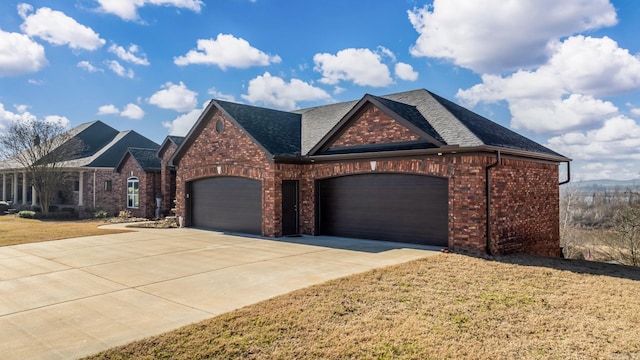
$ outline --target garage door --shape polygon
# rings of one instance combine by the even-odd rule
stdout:
[[[192,186],[192,225],[196,227],[202,227],[225,231],[247,233],[260,235],[262,227],[261,182],[257,180],[237,177],[214,177],[193,181]]]
[[[401,174],[362,174],[326,179],[318,182],[318,228],[320,234],[327,235],[424,244],[439,246],[448,246],[448,184],[447,179],[425,176]]]

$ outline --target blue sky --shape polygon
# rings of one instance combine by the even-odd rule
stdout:
[[[13,120],[52,119],[72,126],[98,119],[120,130],[135,130],[159,143],[169,134],[184,135],[211,97],[284,110],[358,99],[366,93],[379,95],[424,88],[454,101],[574,159],[572,171],[574,180],[640,178],[640,44],[638,40],[640,7],[635,0],[482,0],[393,0],[337,0],[311,1],[289,0],[42,0],[25,2],[6,0],[0,2],[0,131]]]

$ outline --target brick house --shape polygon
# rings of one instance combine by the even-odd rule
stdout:
[[[177,170],[176,181],[177,211],[189,226],[275,237],[297,234],[340,236],[426,244],[477,253],[504,254],[520,252],[551,256],[559,256],[559,165],[569,159],[475,113],[424,89],[382,96],[366,95],[359,100],[287,112],[217,100],[212,100],[170,159]]]
[[[157,149],[159,145],[134,131],[119,131],[100,121],[92,121],[77,126],[69,131],[72,138],[79,140],[83,145],[82,151],[72,158],[65,161],[62,165],[69,174],[69,181],[59,189],[57,197],[52,201],[52,211],[66,211],[83,212],[93,210],[105,210],[113,215],[126,207],[126,200],[124,196],[126,189],[126,181],[123,181],[122,176],[114,171],[127,149],[134,146]],[[0,168],[2,192],[2,200],[11,202],[13,207],[20,209],[33,208],[39,208],[38,195],[30,184],[28,173],[14,160],[8,159],[0,163]]]

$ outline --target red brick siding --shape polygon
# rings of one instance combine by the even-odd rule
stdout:
[[[281,196],[280,181],[276,181],[276,176],[274,164],[267,160],[265,151],[256,144],[239,128],[231,121],[225,118],[220,112],[216,112],[207,122],[193,143],[179,161],[176,179],[176,188],[177,210],[178,215],[185,216],[185,205],[187,200],[185,191],[186,183],[201,178],[216,176],[239,176],[262,181],[263,187],[262,199],[263,217],[263,227],[262,232],[264,236],[279,236],[281,229],[276,229],[273,215],[278,209],[275,202],[277,197]],[[221,133],[216,132],[215,125],[218,120],[225,122]]]
[[[161,163],[161,187],[162,201],[161,205],[162,209],[166,211],[173,208],[173,201],[176,195],[176,179],[175,172],[169,165],[169,160],[177,148],[176,144],[170,143],[166,148],[162,154]]]
[[[110,215],[115,215],[127,205],[121,201],[121,195],[126,185],[122,180],[122,176],[111,169],[101,169],[94,171],[87,171],[84,175],[84,203],[86,208],[94,208],[94,174],[95,176],[95,210],[106,210]],[[111,181],[112,187],[111,191],[105,191],[105,181]]]
[[[155,218],[155,208],[156,210],[155,194],[160,194],[161,188],[161,179],[160,172],[146,172],[140,168],[139,164],[130,156],[129,156],[122,167],[120,172],[123,185],[123,189],[120,195],[122,209],[129,210],[134,217]],[[136,177],[139,181],[139,208],[127,208],[127,190],[126,188],[127,180],[132,177]]]
[[[360,116],[354,120],[346,130],[330,145],[330,149],[353,146],[416,141],[421,139],[419,136],[400,124],[392,118],[373,105],[369,105],[364,110]]]
[[[376,171],[371,170],[370,160],[332,162],[309,164],[274,164],[267,159],[265,152],[242,131],[220,113],[215,113],[178,163],[177,184],[178,214],[185,216],[185,186],[189,181],[212,176],[238,176],[261,180],[263,185],[262,203],[263,213],[263,236],[275,237],[281,236],[282,216],[281,209],[282,193],[281,188],[283,180],[300,180],[300,233],[313,235],[315,231],[315,181],[330,177],[373,172],[391,172],[443,177],[448,179],[449,205],[448,214],[449,246],[452,250],[484,253],[486,245],[486,203],[485,188],[486,184],[485,167],[495,162],[495,155],[467,155],[463,154],[396,159],[376,160]],[[557,256],[559,251],[558,196],[558,166],[554,164],[503,158],[500,165],[491,169],[491,199],[492,203],[491,224],[492,253],[499,254],[518,252]],[[220,135],[215,130],[216,120],[225,120],[225,127]]]
[[[559,207],[558,167],[549,165],[525,161],[503,160],[501,166],[491,169],[491,176],[492,212],[491,216],[492,230],[492,239],[496,239],[494,245],[494,251],[501,254],[518,253],[528,253],[546,256],[559,256]]]
[[[408,173],[449,178],[449,249],[484,254],[486,245],[486,220],[485,167],[496,160],[490,156],[445,156],[443,157],[426,157],[417,159],[383,160],[376,161],[376,170],[372,172],[370,160],[362,161],[305,165],[301,182],[301,232],[307,234],[315,234],[315,180],[331,177],[374,172],[385,172]],[[495,254],[504,254],[514,252],[524,252],[542,255],[558,256],[559,247],[557,166],[552,164],[543,164],[525,161],[502,160],[505,166],[492,169],[492,249]]]

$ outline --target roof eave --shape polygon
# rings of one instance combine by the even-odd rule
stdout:
[[[346,160],[356,160],[424,156],[435,156],[476,153],[493,154],[499,152],[503,155],[510,155],[519,158],[557,163],[568,162],[573,160],[563,156],[556,156],[549,154],[545,154],[486,145],[470,147],[460,147],[456,145],[449,145],[438,148],[402,150],[358,153],[323,155],[312,155],[300,157],[276,156],[272,159],[276,162],[288,163],[286,162],[301,163],[328,162]]]

